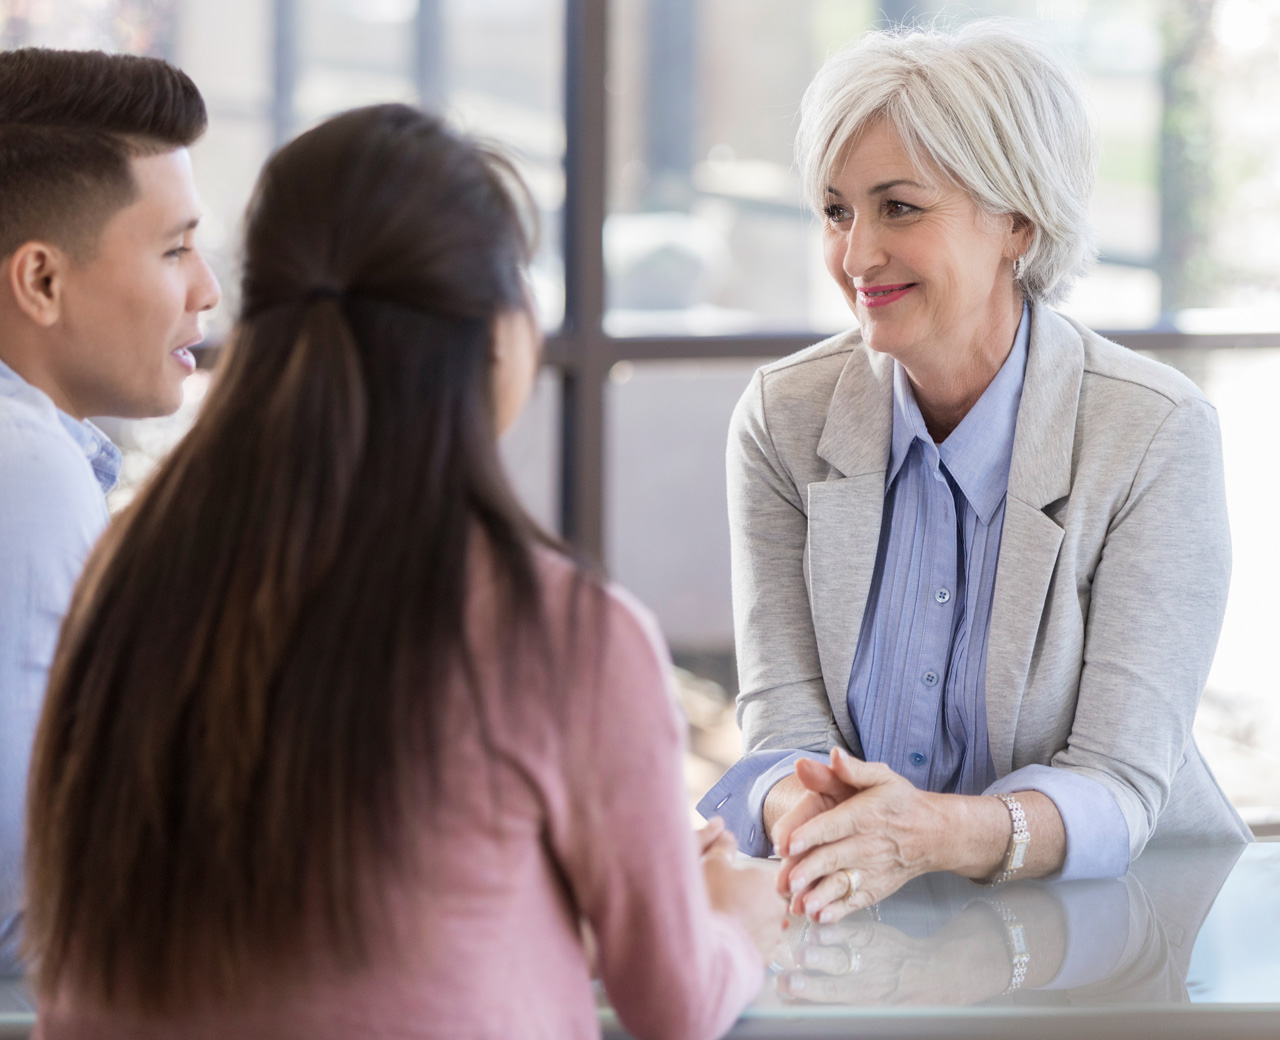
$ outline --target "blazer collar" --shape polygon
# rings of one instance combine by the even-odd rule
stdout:
[[[1007,494],[1038,510],[1068,495],[1071,485],[1075,422],[1084,367],[1083,339],[1071,323],[1041,302],[1032,306],[1031,340],[1016,429]]]
[[[1065,532],[1044,508],[1070,493],[1076,417],[1084,366],[1083,339],[1071,323],[1042,304],[1033,306],[1031,340],[1016,430],[989,628],[985,689],[990,755],[1000,777],[1020,764],[1014,758],[1017,724],[1043,613]]]
[[[846,477],[885,472],[889,462],[892,428],[894,362],[889,356],[872,351],[859,341],[842,370],[833,394],[817,449],[817,455]]]
[[[1008,494],[1039,510],[1068,494],[1070,489],[1073,437],[1064,434],[1074,429],[1084,362],[1082,337],[1070,322],[1042,303],[1034,303],[1031,310],[1030,341],[1010,467]],[[887,471],[890,460],[893,419],[893,360],[859,343],[845,364],[830,403],[816,453],[846,477]]]

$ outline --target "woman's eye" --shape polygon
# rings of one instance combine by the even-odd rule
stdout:
[[[827,219],[832,223],[840,223],[848,219],[848,211],[846,207],[841,204],[835,203],[829,203],[824,208],[823,212]]]
[[[887,216],[892,217],[897,217],[904,216],[916,211],[917,207],[895,200],[887,200],[885,203],[885,211]]]
[[[165,256],[176,259],[189,252],[190,248],[186,246],[180,246],[166,252]]]

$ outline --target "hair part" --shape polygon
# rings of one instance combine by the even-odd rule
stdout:
[[[103,225],[116,211],[134,201],[137,191],[130,168],[131,158],[189,146],[203,134],[207,123],[206,107],[195,85],[186,74],[159,59],[97,52],[26,48],[0,53],[0,199],[0,257],[6,257],[25,242],[44,238],[82,259],[92,254]]]
[[[1022,264],[1019,284],[1026,297],[1052,304],[1064,298],[1074,280],[1086,272],[1096,257],[1089,207],[1097,166],[1096,135],[1080,82],[1066,64],[1009,22],[984,18],[951,32],[933,28],[901,28],[869,32],[830,58],[819,71],[803,95],[796,149],[806,201],[820,214],[832,175],[864,130],[882,121],[892,127],[919,169],[935,168],[960,185],[988,215],[1024,217],[1034,231]]]

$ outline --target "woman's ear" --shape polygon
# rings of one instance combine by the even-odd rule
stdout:
[[[1014,213],[1011,218],[1011,241],[1014,251],[1014,256],[1021,256],[1030,248],[1035,236],[1035,227],[1030,219],[1020,214]]]

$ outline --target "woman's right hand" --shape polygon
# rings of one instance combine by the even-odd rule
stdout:
[[[722,830],[712,840],[699,842],[703,849],[701,863],[711,905],[714,909],[735,919],[747,931],[766,962],[781,939],[786,917],[785,900],[779,899],[773,870],[748,862],[739,863],[736,859],[737,843],[731,832]]]

